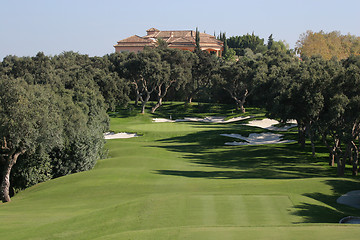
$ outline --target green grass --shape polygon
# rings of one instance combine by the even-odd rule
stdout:
[[[360,189],[359,178],[336,178],[336,170],[327,166],[325,149],[320,146],[316,158],[312,158],[309,151],[303,151],[295,144],[288,144],[253,146],[223,146],[229,139],[218,134],[223,133],[240,133],[244,135],[254,132],[261,132],[261,129],[243,126],[239,123],[223,124],[188,123],[152,123],[150,114],[141,115],[127,110],[112,114],[111,123],[111,130],[118,132],[138,132],[144,136],[130,139],[109,140],[106,145],[109,151],[109,158],[99,161],[93,170],[59,178],[37,185],[17,194],[10,203],[0,205],[0,231],[1,239],[153,239],[225,239],[358,239],[360,229],[358,225],[341,225],[337,223],[342,217],[350,215],[360,215],[359,210],[335,203],[338,196],[348,191]],[[193,104],[188,112],[183,112],[181,116],[206,116],[209,106],[202,112]],[[178,102],[172,105],[166,105],[155,117],[165,117],[168,111],[183,107]],[[231,115],[231,107],[225,106],[209,113],[227,116]],[[264,113],[256,109],[249,109],[249,115],[261,117]],[[286,138],[295,138],[294,132],[287,132]]]

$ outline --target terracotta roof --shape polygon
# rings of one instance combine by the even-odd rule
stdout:
[[[156,39],[158,38],[162,39],[167,42],[169,46],[176,47],[187,46],[195,46],[195,40],[196,32],[191,30],[173,31],[161,31],[155,28],[151,28],[147,30],[148,35],[141,37],[135,35],[125,39],[118,41],[118,44],[114,46],[142,46],[153,45],[156,43]],[[223,48],[223,41],[217,40],[214,36],[204,33],[200,33],[200,47],[206,47]]]
[[[167,42],[169,46],[173,46],[177,45],[179,46],[183,45],[190,46],[194,46],[195,44],[195,39],[190,37],[179,37],[181,38],[172,37],[167,40]]]
[[[223,45],[223,42],[217,39],[213,36],[205,33],[201,33],[199,34],[200,36],[200,44],[203,43],[211,43]]]
[[[155,40],[149,39],[145,39],[136,35],[134,35],[132,36],[122,40],[118,41],[116,45],[113,46],[116,47],[125,47],[130,46],[132,47],[139,46],[141,47],[155,44]]]
[[[157,32],[161,31],[155,28],[151,28],[145,31],[148,32],[154,32],[152,31]]]
[[[124,42],[128,43],[129,42],[134,43],[138,43],[140,42],[145,43],[149,43],[153,42],[152,40],[143,38],[139,36],[135,35],[132,36],[122,40],[118,41],[118,43],[126,43]]]

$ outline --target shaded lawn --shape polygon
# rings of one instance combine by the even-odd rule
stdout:
[[[164,118],[181,119],[185,117],[198,117],[203,118],[207,116],[226,116],[226,120],[227,119],[240,116],[247,116],[264,117],[264,111],[258,108],[254,108],[250,107],[246,109],[248,111],[244,114],[239,111],[236,111],[235,106],[230,104],[208,103],[199,103],[195,102],[190,104],[186,104],[183,102],[164,102],[163,105],[154,113],[150,115],[154,118]],[[135,106],[133,102],[125,108],[119,108],[114,112],[109,112],[111,117],[118,117],[122,118],[133,117],[141,115],[141,104]],[[146,107],[146,112],[150,113],[152,107],[157,103],[150,101]]]
[[[326,166],[326,148],[322,147],[317,148],[318,154],[316,158],[313,158],[308,151],[310,149],[301,150],[297,143],[263,145],[245,146],[224,146],[225,142],[230,141],[231,138],[220,136],[223,133],[237,133],[246,136],[254,132],[259,133],[268,131],[259,128],[249,127],[238,123],[234,124],[227,124],[206,126],[207,129],[210,127],[211,129],[188,134],[186,135],[158,140],[162,143],[159,147],[164,148],[169,151],[180,152],[184,154],[184,158],[190,162],[208,167],[213,167],[225,169],[222,171],[215,170],[203,171],[181,171],[169,169],[159,169],[158,173],[162,174],[192,177],[217,178],[228,178],[232,179],[247,178],[278,179],[303,178],[330,176],[335,176],[335,169]],[[284,139],[292,139],[296,138],[296,134],[289,132],[285,134]]]

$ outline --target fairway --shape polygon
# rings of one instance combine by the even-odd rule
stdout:
[[[12,202],[0,205],[0,231],[1,239],[106,239],[152,239],[156,240],[197,239],[340,239],[358,239],[360,231],[359,225],[341,225],[337,222],[346,215],[360,216],[360,210],[336,203],[337,198],[348,191],[360,189],[359,178],[336,178],[336,170],[327,166],[326,151],[320,151],[314,160],[308,152],[300,150],[296,143],[254,146],[224,146],[228,138],[220,135],[233,133],[248,135],[253,132],[269,132],[255,127],[247,126],[240,122],[221,124],[181,122],[169,123],[152,123],[150,114],[127,117],[113,116],[111,122],[111,131],[138,133],[141,137],[108,140],[106,146],[109,151],[109,157],[99,161],[93,170],[59,178],[36,185],[21,192],[12,198]],[[284,138],[291,139],[295,137],[294,131],[285,132]]]

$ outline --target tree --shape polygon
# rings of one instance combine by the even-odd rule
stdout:
[[[198,28],[196,28],[195,43],[195,51],[201,51],[200,44],[200,34],[198,30]]]
[[[218,66],[218,62],[216,57],[212,55],[205,51],[198,51],[200,52],[195,52],[191,72],[191,76],[182,86],[187,103],[191,103],[194,98],[201,92],[211,87],[212,83],[212,76],[215,72]]]
[[[102,67],[102,61],[93,61],[86,55],[70,52],[66,52],[57,56],[48,57],[41,53],[33,57],[22,58],[12,57],[0,64],[1,92],[1,106],[0,111],[3,115],[0,132],[2,134],[0,143],[2,147],[0,164],[2,184],[7,185],[6,177],[9,170],[13,188],[24,188],[42,181],[72,173],[87,170],[92,168],[101,155],[104,144],[103,133],[108,129],[109,123],[104,99],[95,80],[98,77],[102,79],[107,70],[99,71]],[[14,141],[18,144],[15,149],[21,154],[14,155],[10,154],[10,146],[14,146]],[[57,136],[56,141],[51,141]],[[20,136],[21,132],[24,136]]]
[[[360,38],[349,34],[347,35],[341,35],[341,33],[336,31],[325,33],[324,31],[314,32],[309,30],[305,33],[301,34],[299,39],[296,44],[297,45],[296,49],[297,53],[303,57],[307,56],[310,57],[315,55],[319,55],[328,60],[334,57],[340,59],[344,59],[348,58],[351,54],[356,55],[360,55],[360,47],[359,49],[360,42]]]
[[[274,42],[273,35],[271,34],[268,39],[268,42],[267,46],[269,50],[272,48]]]
[[[260,79],[265,76],[263,74],[265,70],[261,64],[261,62],[257,62],[244,57],[240,58],[238,62],[232,64],[230,63],[226,63],[221,66],[217,78],[219,85],[221,85],[224,90],[226,90],[235,101],[237,110],[241,109],[241,112],[245,113],[244,104],[248,96],[252,94],[256,88],[256,85],[261,81]]]
[[[360,91],[359,85],[360,83],[360,57],[351,56],[343,62],[343,67],[334,78],[331,85],[328,90],[328,94],[325,101],[326,105],[321,117],[322,124],[320,128],[324,136],[330,137],[331,141],[328,141],[326,137],[324,139],[330,153],[330,162],[333,166],[335,161],[337,165],[338,176],[343,176],[344,174],[346,162],[353,164],[353,175],[358,175],[358,169],[359,148],[356,144],[359,138],[360,130],[360,97],[359,99]]]
[[[56,145],[62,145],[62,128],[59,128],[61,121],[56,105],[57,100],[50,89],[37,85],[28,85],[23,79],[16,79],[5,77],[0,78],[0,139],[1,145],[0,156],[1,163],[3,167],[2,178],[0,189],[0,199],[4,202],[10,202],[9,188],[10,186],[10,175],[12,168],[16,163],[20,155],[26,152],[33,152],[39,148],[51,148]]]
[[[161,93],[161,88],[166,80],[169,79],[170,71],[170,67],[168,63],[161,60],[161,55],[157,49],[143,49],[145,50],[136,54],[130,54],[127,59],[123,64],[123,73],[124,77],[128,80],[136,92],[137,98],[141,101],[142,105],[141,113],[145,114],[145,107],[147,103],[150,99],[151,95],[155,90]]]
[[[125,79],[119,77],[118,73],[114,69],[113,64],[107,55],[103,57],[94,57],[90,58],[90,62],[87,68],[91,74],[94,80],[98,86],[108,108],[106,109],[114,111],[117,106],[126,106],[129,101],[129,88],[125,80]]]
[[[301,62],[299,72],[294,78],[291,89],[291,102],[294,107],[293,112],[293,119],[296,119],[299,124],[304,127],[307,134],[309,136],[312,148],[312,155],[315,156],[315,146],[314,139],[316,135],[316,131],[318,130],[320,117],[325,105],[325,96],[331,84],[332,79],[338,70],[338,66],[336,62],[327,61],[319,57],[312,57],[314,58],[306,59]],[[302,144],[304,147],[304,139],[302,139]]]
[[[291,96],[291,90],[295,77],[299,74],[300,62],[293,57],[280,51],[275,51],[271,50],[266,53],[263,59],[264,62],[267,66],[266,75],[256,88],[255,97],[255,101],[266,109],[269,117],[281,119],[282,123],[290,119],[294,119],[293,113],[297,111],[296,110],[293,104]],[[305,141],[305,126],[298,122],[299,140],[298,140],[304,147]]]
[[[244,52],[247,48],[251,49],[253,53],[257,54],[258,53],[262,53],[266,52],[267,48],[264,44],[264,39],[261,38],[253,33],[252,34],[248,34],[241,36],[233,36],[227,39],[227,43],[229,47],[230,48],[234,49],[234,50],[238,56],[244,56]]]
[[[195,58],[193,53],[176,49],[164,48],[166,49],[158,49],[161,56],[161,60],[163,64],[169,66],[170,70],[169,74],[164,74],[161,79],[157,82],[157,86],[155,90],[157,97],[157,101],[156,105],[151,109],[153,114],[162,104],[163,99],[166,95],[170,87],[174,86],[177,91],[182,85],[183,85],[192,78],[192,71],[191,73],[193,63]]]

